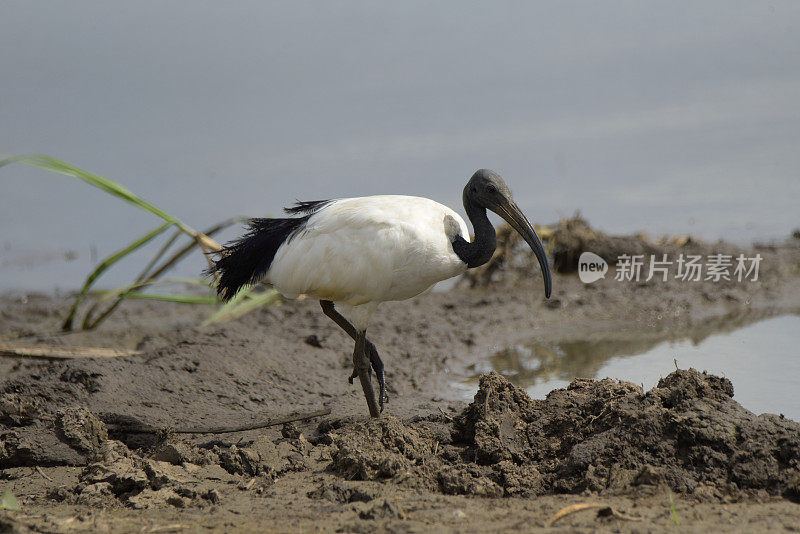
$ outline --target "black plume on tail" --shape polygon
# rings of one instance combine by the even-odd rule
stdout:
[[[244,286],[257,282],[266,274],[279,247],[305,225],[310,216],[291,218],[251,218],[248,223],[248,232],[240,238],[225,245],[211,267],[204,274],[209,275],[216,273],[219,277],[217,292],[222,300],[228,301]]]

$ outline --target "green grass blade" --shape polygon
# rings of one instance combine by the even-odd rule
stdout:
[[[191,278],[179,278],[159,280],[151,279],[137,282],[110,290],[98,292],[99,298],[87,312],[83,320],[82,329],[90,330],[95,328],[120,305],[123,299],[119,296],[126,296],[138,289],[158,284],[181,283],[186,283],[210,287],[210,283],[206,280]],[[112,299],[118,299],[97,316],[93,319],[96,310],[104,303]],[[220,302],[216,298],[214,302]]]
[[[194,249],[197,244],[194,240],[190,242],[167,259],[157,268],[153,271],[149,272],[152,268],[155,262],[165,254],[171,244],[174,240],[171,239],[156,255],[142,274],[137,278],[136,283],[143,282],[153,282],[160,276]],[[104,311],[95,321],[91,322],[89,328],[95,328],[113,312],[126,297],[126,293],[121,293],[116,296],[117,300]],[[242,219],[237,218],[233,218],[214,225],[204,232],[205,235],[211,236]],[[89,324],[88,317],[94,313],[99,303],[95,303],[87,312],[87,318],[84,322],[85,325]],[[203,284],[211,287],[212,283],[208,281],[199,281]],[[142,277],[146,273],[146,278]]]
[[[67,176],[72,176],[101,189],[129,203],[154,214],[169,222],[182,226],[182,222],[141,198],[123,186],[111,180],[89,172],[52,157],[39,154],[27,156],[17,156],[0,161],[0,167],[15,162],[37,167]]]
[[[133,291],[147,287],[158,285],[173,284],[187,284],[201,286],[207,288],[211,288],[211,283],[207,280],[199,278],[170,278],[168,279],[154,279],[139,281],[112,289],[95,291],[91,293],[100,297],[100,303],[104,302],[130,291]]]
[[[84,329],[94,328],[112,312],[129,293],[137,293],[132,298],[146,298],[184,302],[201,303],[194,296],[162,295],[158,297],[149,294],[145,297],[134,290],[147,285],[187,254],[194,246],[199,245],[206,253],[219,251],[222,247],[207,234],[199,232],[114,181],[90,172],[50,156],[35,154],[26,156],[15,156],[0,160],[0,168],[13,163],[19,163],[76,178],[119,198],[136,207],[162,218],[166,223],[157,229],[145,235],[103,261],[87,278],[81,291],[74,302],[62,327],[66,330],[71,330],[78,306],[97,278],[107,269],[124,257],[144,245],[172,225],[192,237],[193,243],[179,251],[152,272],[155,265],[167,252],[177,238],[173,236],[158,252],[154,258],[150,261],[137,279],[137,283],[104,294],[103,301],[113,298],[118,299],[92,322],[92,317],[99,303],[95,303],[88,311],[82,323]],[[234,221],[226,222],[214,228],[214,232]],[[212,301],[208,298],[204,298],[204,304]],[[207,256],[207,261],[212,265],[211,258]]]
[[[265,292],[253,295],[250,290],[241,291],[232,299],[204,321],[203,326],[218,323],[232,321],[258,308],[277,303],[280,299],[280,293],[272,289]]]
[[[669,492],[670,515],[672,523],[677,526],[679,525],[679,519],[673,497],[671,492]]]
[[[71,330],[78,307],[89,290],[94,283],[106,270],[126,256],[145,245],[170,227],[172,223],[167,222],[135,240],[127,246],[121,249],[104,259],[90,274],[86,279],[81,290],[76,297],[71,307],[67,317],[62,326],[62,330]]]
[[[183,231],[197,240],[202,247],[211,250],[217,250],[221,247],[215,241],[195,230],[177,218],[170,215],[154,205],[146,201],[123,186],[111,180],[79,168],[65,162],[49,156],[38,154],[27,156],[14,156],[0,160],[0,168],[13,163],[19,163],[44,169],[49,171],[76,178],[101,189],[139,208],[154,214],[169,222],[174,224]]]
[[[229,301],[225,303],[206,320],[203,324],[203,326],[217,322],[217,317],[223,316],[231,312],[230,310],[246,299],[249,294],[253,291],[256,286],[251,286],[237,292]]]
[[[208,296],[173,294],[157,294],[143,293],[134,291],[126,292],[126,299],[131,299],[154,300],[188,304],[198,304],[211,305],[216,304],[220,301],[217,298]]]

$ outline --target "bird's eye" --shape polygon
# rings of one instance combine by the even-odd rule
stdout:
[[[492,184],[488,184],[486,187],[486,191],[491,194],[493,194],[497,192],[497,188],[493,185]]]

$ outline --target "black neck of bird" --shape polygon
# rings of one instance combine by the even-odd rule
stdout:
[[[474,230],[475,236],[473,242],[468,242],[460,235],[456,235],[452,243],[454,251],[462,261],[466,263],[469,268],[477,267],[486,263],[490,260],[497,246],[496,232],[487,215],[486,209],[475,204],[465,199],[464,206]]]

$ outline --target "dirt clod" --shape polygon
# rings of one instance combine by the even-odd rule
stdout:
[[[72,447],[83,453],[90,459],[96,459],[103,455],[103,447],[108,438],[108,433],[104,423],[93,414],[84,408],[70,408],[58,412],[56,419],[56,430],[59,436]]]
[[[181,465],[185,463],[191,463],[200,465],[204,465],[214,461],[213,453],[207,450],[203,450],[196,445],[187,442],[179,441],[166,441],[157,445],[150,456],[152,459],[170,463],[174,465]]]
[[[389,417],[348,428],[334,439],[333,468],[347,478],[367,480],[385,478],[406,479],[416,486],[437,489],[443,493],[487,496],[579,493],[585,490],[623,492],[635,486],[667,484],[674,491],[689,493],[705,486],[725,491],[742,490],[765,490],[771,494],[791,493],[800,461],[800,424],[770,415],[755,416],[733,400],[733,387],[729,380],[693,370],[679,370],[662,379],[654,389],[644,394],[638,385],[614,380],[574,380],[567,388],[552,391],[545,400],[535,400],[495,372],[483,376],[473,402],[453,421],[452,440],[436,456],[431,427],[420,421],[407,424]]]
[[[290,469],[294,462],[302,462],[293,449],[287,442],[275,443],[265,436],[261,436],[249,445],[242,446],[232,445],[228,447],[215,446],[213,452],[218,455],[220,465],[230,473],[252,476],[266,476],[271,477]]]

